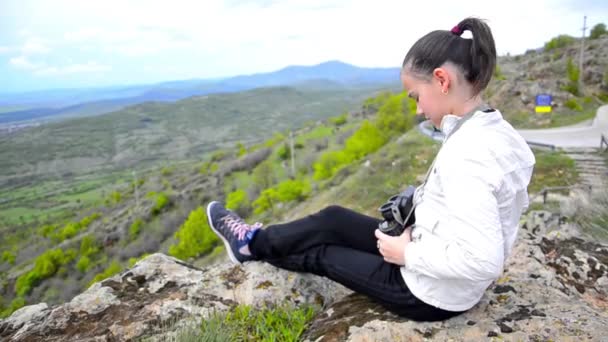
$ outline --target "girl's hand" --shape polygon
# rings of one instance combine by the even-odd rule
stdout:
[[[383,233],[377,229],[375,231],[375,235],[378,240],[377,244],[380,254],[384,257],[384,261],[395,264],[402,266],[405,265],[405,261],[404,252],[406,247],[411,241],[411,227],[409,227],[399,236],[390,236]]]

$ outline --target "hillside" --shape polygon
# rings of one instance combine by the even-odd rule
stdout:
[[[558,42],[548,49],[530,50],[523,55],[499,57],[497,69],[485,95],[489,102],[501,110],[505,116],[516,128],[540,128],[561,126],[572,124],[592,118],[599,104],[608,102],[608,34],[596,39],[585,41],[585,49],[584,74],[577,74],[581,40],[572,38],[566,39],[553,38]],[[553,98],[553,112],[549,114],[535,114],[535,97],[539,94],[551,94]],[[582,78],[584,86],[581,90],[576,86],[578,77]],[[573,64],[574,69],[568,67],[569,61]]]
[[[162,161],[198,158],[205,153],[222,147],[233,146],[238,142],[246,144],[269,137],[275,132],[297,127],[308,121],[314,121],[354,109],[377,88],[352,90],[320,90],[277,87],[259,89],[233,94],[221,94],[190,98],[173,103],[148,103],[132,106],[123,110],[96,117],[84,118],[49,124],[0,136],[0,183],[28,177],[44,178],[49,175],[79,174],[107,170],[118,170]]]

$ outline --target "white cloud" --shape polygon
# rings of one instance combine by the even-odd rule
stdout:
[[[35,71],[35,74],[43,76],[51,76],[66,75],[75,74],[92,73],[107,72],[111,70],[111,67],[107,65],[102,65],[95,62],[90,61],[84,64],[74,64],[58,67],[45,66],[40,68]]]
[[[19,57],[14,57],[9,60],[9,64],[15,68],[25,70],[35,70],[40,67],[37,64],[30,62],[26,56],[17,56]]]
[[[34,37],[35,38],[30,38],[25,42],[21,48],[22,53],[27,55],[38,54],[45,54],[51,51],[47,44],[43,39]]]
[[[16,69],[28,71],[35,75],[42,76],[53,76],[77,74],[107,72],[111,70],[111,66],[99,64],[95,61],[91,61],[81,64],[75,63],[62,66],[50,66],[43,62],[38,62],[38,63],[30,61],[27,56],[19,56],[10,59],[9,64]]]

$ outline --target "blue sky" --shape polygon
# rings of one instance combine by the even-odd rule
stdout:
[[[487,19],[494,33],[499,54],[522,53],[527,49],[537,47],[558,34],[580,35],[584,15],[588,15],[588,24],[608,23],[608,2],[596,0],[581,1],[571,0],[454,1],[358,0],[256,0],[252,1],[180,0],[165,1],[121,0],[88,1],[74,0],[0,0],[0,93],[59,88],[71,88],[150,83],[171,80],[220,77],[276,70],[289,65],[311,65],[330,60],[339,60],[360,66],[398,67],[408,48],[421,36],[434,29],[449,29],[466,16],[475,16]]]

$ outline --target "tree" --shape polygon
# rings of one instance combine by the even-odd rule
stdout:
[[[596,39],[603,35],[607,33],[606,26],[606,25],[602,23],[598,23],[600,24],[597,24],[591,29],[590,34],[590,39]]]

